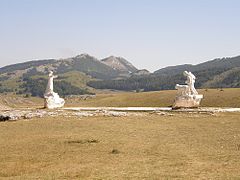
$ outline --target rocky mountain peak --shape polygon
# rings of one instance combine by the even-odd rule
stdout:
[[[85,53],[78,55],[74,58],[85,59],[90,59],[99,60],[93,56],[90,55],[86,53]]]
[[[136,71],[139,70],[135,67],[129,62],[123,58],[121,57],[111,56],[101,60],[101,62],[107,65],[116,70],[127,72],[131,73]]]

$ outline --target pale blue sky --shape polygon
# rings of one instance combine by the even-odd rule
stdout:
[[[139,68],[146,68],[153,71],[166,66],[187,63],[192,63],[194,64],[219,57],[240,56],[240,0],[0,0],[0,67],[10,64],[36,59],[59,58],[69,57],[83,53],[87,53],[98,58],[103,58],[112,55],[124,57]]]

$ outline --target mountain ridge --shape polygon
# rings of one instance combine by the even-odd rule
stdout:
[[[61,83],[56,83],[58,87],[55,87],[60,91],[60,85],[66,90],[61,94],[66,95],[70,93],[84,93],[90,91],[94,91],[92,87],[87,86],[87,82],[93,80],[104,80],[119,79],[126,78],[131,76],[128,70],[115,69],[111,67],[111,63],[107,65],[100,60],[95,57],[85,53],[73,57],[57,59],[35,60],[5,66],[0,68],[0,92],[14,92],[22,94],[23,93],[29,93],[33,95],[40,95],[44,89],[45,84],[48,76],[47,75],[50,70],[59,75],[59,78],[55,81],[61,81]],[[122,68],[126,69],[130,68],[138,70],[133,65],[123,58],[120,58],[119,61],[124,63],[121,64]],[[67,86],[71,87],[72,91],[68,91]],[[37,80],[40,84],[36,84]]]
[[[240,87],[240,56],[236,56],[234,57],[230,57],[218,58],[208,61],[194,65],[188,64],[179,65],[175,66],[170,66],[160,69],[149,75],[139,76],[134,76],[127,79],[107,81],[97,82],[90,82],[89,85],[95,88],[105,89],[103,88],[122,90],[131,90],[144,89],[145,91],[166,90],[171,89],[175,89],[175,83],[185,83],[184,77],[181,73],[186,70],[193,72],[197,78],[197,79],[195,84],[197,88],[207,88]]]
[[[139,70],[136,68],[129,62],[123,58],[116,58],[120,63],[121,61],[121,65],[124,70],[119,69],[117,68],[113,68],[110,63],[104,63],[104,58],[103,60],[99,60],[95,57],[85,53],[73,57],[61,59],[54,59],[36,60],[26,61],[26,62],[8,65],[0,68],[0,74],[9,73],[14,71],[30,69],[35,68],[37,68],[37,72],[41,68],[46,74],[48,70],[52,70],[56,72],[57,73],[61,73],[66,72],[71,70],[75,70],[86,73],[87,75],[91,75],[95,78],[105,79],[103,78],[113,78],[117,77],[119,73],[123,73],[124,72],[129,74],[128,69],[131,68],[135,71]],[[48,68],[44,70],[43,70],[44,68]]]
[[[189,64],[185,64],[174,66],[169,66],[158,70],[152,73],[145,69],[137,69],[135,66],[125,59],[121,57],[111,56],[100,60],[97,58],[85,53],[73,57],[61,59],[52,59],[29,61],[10,65],[0,68],[0,92],[16,92],[31,93],[32,88],[36,90],[35,86],[39,86],[34,82],[37,81],[42,82],[40,89],[44,89],[44,84],[49,70],[53,70],[55,74],[59,74],[59,79],[55,79],[62,82],[56,84],[58,84],[60,92],[61,87],[65,87],[64,95],[71,93],[84,93],[94,91],[94,89],[103,89],[130,90],[143,89],[146,91],[173,89],[176,83],[184,83],[185,81],[182,72],[186,70],[192,72],[196,75],[197,79],[195,84],[197,88],[240,87],[240,56],[219,58],[194,65]],[[32,87],[27,87],[27,82],[31,83]],[[68,91],[67,86],[71,87],[72,91]],[[33,92],[36,94],[41,94],[41,92]]]
[[[203,62],[195,65],[189,64],[185,64],[173,66],[168,66],[164,68],[159,69],[155,71],[154,72],[154,73],[161,74],[163,75],[167,72],[168,75],[169,73],[174,74],[178,73],[179,69],[184,70],[192,71],[192,72],[201,70],[205,69],[214,68],[223,68],[223,67],[231,69],[232,68],[240,66],[240,56],[236,56],[232,57],[216,58],[215,59]],[[168,72],[166,71],[170,71]]]

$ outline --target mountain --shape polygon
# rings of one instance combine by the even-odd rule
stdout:
[[[178,74],[184,71],[185,70],[193,72],[205,71],[205,70],[216,69],[223,70],[223,71],[231,69],[235,67],[240,67],[240,56],[235,56],[237,57],[227,58],[219,58],[202,63],[195,65],[188,64],[175,66],[171,66],[164,68],[158,70],[153,73],[155,73],[159,75],[173,75]]]
[[[185,83],[185,78],[181,73],[186,70],[192,72],[196,75],[197,79],[195,85],[198,88],[210,88],[215,87],[213,88],[234,87],[240,87],[240,56],[229,58],[219,58],[202,63],[195,65],[187,64],[175,66],[172,66],[160,69],[156,71],[152,74],[144,76],[132,76],[128,78],[119,80],[114,80],[102,81],[94,82],[92,81],[88,83],[91,87],[103,89],[107,88],[110,89],[125,90],[129,90],[144,89],[145,91],[160,90],[170,89],[174,89],[176,83],[183,84]]]
[[[70,91],[66,89],[62,94],[66,95],[74,92],[74,94],[88,92],[88,90],[93,90],[92,88],[87,86],[87,82],[94,80],[106,80],[119,79],[123,78],[130,77],[130,71],[135,71],[137,70],[133,65],[123,58],[113,57],[106,58],[103,60],[99,60],[96,58],[87,54],[81,54],[74,57],[63,59],[59,59],[37,60],[20,63],[7,66],[0,68],[0,92],[9,92],[26,93],[30,93],[36,95],[40,95],[44,91],[47,75],[49,70],[55,71],[53,72],[60,77],[56,80],[56,88],[60,90],[61,89],[57,87],[63,86],[66,88],[68,88],[64,86],[69,86]],[[113,62],[119,62],[119,67],[117,66],[112,67],[110,61],[112,59],[117,59]],[[41,82],[38,84],[34,83],[36,82]],[[58,83],[59,80],[62,83]],[[80,88],[76,89],[75,87]]]
[[[162,75],[169,75],[180,74],[182,72],[186,70],[191,71],[193,66],[194,65],[188,64],[183,64],[185,65],[170,66],[160,69],[154,72],[155,74]]]
[[[0,68],[0,93],[12,92],[20,94],[31,94],[35,96],[40,96],[43,94],[47,81],[47,75],[49,70],[53,70],[55,74],[58,74],[59,78],[55,80],[55,88],[62,95],[94,93],[96,89],[101,89],[132,90],[143,89],[146,91],[174,89],[175,84],[185,84],[185,78],[181,73],[186,70],[193,72],[197,78],[195,85],[198,88],[212,88],[235,87],[240,87],[240,56],[229,58],[219,58],[195,65],[188,64],[166,67],[151,73],[145,69],[139,70],[126,60],[124,58],[112,56],[100,60],[88,54],[82,54],[74,57],[63,59],[57,59],[37,60],[11,65]]]
[[[75,57],[61,60],[59,62],[56,69],[55,69],[57,73],[63,73],[71,71],[77,71],[85,73],[86,75],[90,75],[92,78],[101,79],[112,79],[118,77],[119,72],[112,68],[106,65],[100,61],[96,58],[87,54],[82,54]]]
[[[0,68],[0,75],[3,76],[7,74],[10,75],[16,75],[23,74],[32,76],[33,75],[45,74],[46,73],[50,70],[52,70],[56,73],[60,74],[65,73],[72,71],[77,71],[85,73],[85,74],[97,79],[112,79],[118,77],[118,75],[123,72],[121,72],[103,63],[94,57],[87,54],[82,54],[75,57],[64,59],[57,60],[53,59],[45,60],[37,60],[20,63],[7,66]]]
[[[229,70],[225,71],[224,72],[214,76],[212,79],[202,84],[202,87],[211,88],[217,88],[221,87],[230,88],[240,87],[240,67],[236,67]]]
[[[129,74],[132,73],[136,72],[138,69],[125,59],[121,57],[110,56],[110,57],[105,58],[100,61],[102,62],[108,66],[112,68],[121,72],[128,72]]]
[[[90,75],[92,78],[101,79],[112,79],[117,78],[121,75],[124,74],[128,75],[132,72],[138,71],[133,65],[123,58],[111,56],[100,61],[96,58],[87,54],[82,54],[75,57],[65,59],[55,60],[57,59],[42,60],[38,60],[32,61],[16,64],[11,65],[0,68],[0,75],[7,73],[14,73],[18,72],[27,73],[33,75],[33,73],[39,74],[40,73],[47,73],[50,69],[57,73],[64,73],[72,71],[77,71],[85,73],[86,75]]]
[[[10,65],[0,68],[0,74],[9,73],[16,71],[27,70],[32,68],[35,67],[50,65],[56,63],[56,60],[52,59],[48,59],[50,60],[38,60],[30,61],[22,63],[21,63]]]

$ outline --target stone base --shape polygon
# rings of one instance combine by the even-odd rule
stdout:
[[[187,96],[180,96],[176,97],[176,98],[172,107],[173,109],[184,108],[196,108],[200,106],[200,103],[203,97],[203,95],[191,95]]]
[[[64,106],[65,102],[65,100],[61,98],[56,94],[53,95],[55,96],[45,97],[44,103],[44,107],[50,109],[60,108]]]

